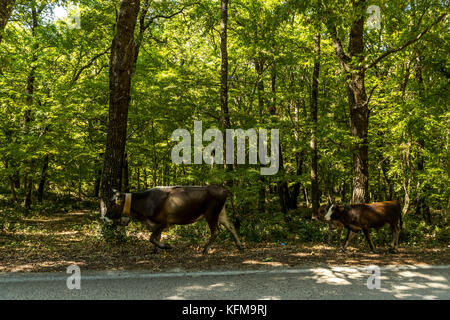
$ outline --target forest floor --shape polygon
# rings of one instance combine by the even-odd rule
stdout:
[[[165,241],[170,240],[174,249],[153,254],[153,246],[149,242],[149,233],[144,230],[134,232],[127,242],[119,244],[106,243],[99,234],[100,226],[98,217],[94,212],[85,210],[74,210],[66,213],[61,212],[48,215],[32,215],[28,217],[22,217],[7,231],[0,231],[0,272],[24,272],[65,271],[69,265],[76,264],[83,270],[147,270],[151,272],[174,271],[227,270],[243,270],[332,266],[403,265],[408,264],[439,265],[450,264],[450,248],[447,244],[439,247],[407,247],[401,244],[397,254],[389,254],[386,247],[378,247],[376,253],[370,253],[364,241],[358,241],[349,247],[346,253],[337,253],[336,242],[333,246],[315,243],[244,243],[245,248],[244,252],[239,252],[231,241],[217,241],[212,247],[209,255],[202,255],[202,244],[194,244],[184,239],[178,239],[174,242],[165,235]],[[207,239],[200,239],[205,244]]]

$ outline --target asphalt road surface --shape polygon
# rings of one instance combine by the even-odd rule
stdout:
[[[208,272],[185,272],[151,273],[143,271],[124,272],[120,271],[101,271],[92,272],[80,270],[80,281],[73,280],[73,273],[50,273],[0,274],[0,299],[203,299],[210,300],[221,299],[226,300],[245,299],[293,299],[297,300],[312,299],[450,299],[450,266],[401,266],[399,267],[380,267],[378,277],[376,269],[344,267],[340,268],[284,269],[275,270]],[[69,289],[67,285],[74,287],[80,284],[80,289]]]

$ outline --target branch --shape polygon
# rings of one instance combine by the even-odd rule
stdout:
[[[447,13],[444,13],[435,20],[431,25],[426,28],[420,33],[415,37],[411,39],[405,43],[401,46],[397,48],[390,50],[387,51],[377,58],[377,59],[367,66],[364,67],[364,71],[365,70],[369,69],[375,66],[379,62],[386,57],[391,54],[402,50],[419,40],[435,25],[441,22],[447,15]]]
[[[334,25],[330,27],[330,34],[331,34],[336,54],[344,70],[347,72],[349,71],[349,63],[351,62],[351,58],[346,55],[341,42],[338,37],[335,25]]]
[[[376,84],[371,90],[368,98],[364,104],[366,106],[368,106],[371,99],[372,95],[374,91],[378,86],[378,84]],[[370,112],[372,109],[369,110],[369,111]]]
[[[91,58],[91,59],[87,64],[83,66],[76,72],[75,71],[71,81],[71,84],[74,84],[78,79],[83,71],[91,66],[97,59],[110,51],[111,47],[110,45],[106,50],[98,54]]]
[[[145,26],[145,30],[146,29],[153,23],[153,21],[159,18],[168,19],[170,19],[175,16],[180,14],[188,7],[192,6],[193,4],[189,5],[188,5],[181,8],[180,10],[168,15],[158,15],[151,17]]]

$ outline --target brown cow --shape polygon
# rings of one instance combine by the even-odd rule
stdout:
[[[374,246],[370,237],[370,229],[373,228],[378,229],[382,227],[387,223],[390,227],[393,233],[393,238],[390,247],[391,252],[395,252],[398,245],[398,240],[400,231],[402,228],[402,219],[400,206],[398,200],[388,201],[367,204],[341,205],[332,205],[325,216],[326,221],[337,220],[344,224],[348,231],[348,233],[344,244],[340,251],[344,252],[349,242],[357,232],[362,230],[369,245],[372,252],[374,251]]]
[[[332,236],[332,230],[337,230],[337,236],[338,242],[341,237],[342,229],[344,228],[344,224],[337,220],[331,220],[327,221],[329,227],[328,230],[328,244],[331,244]],[[324,205],[320,206],[317,212],[313,212],[311,219],[316,220],[325,221],[325,216],[331,204],[329,205]]]
[[[242,246],[237,234],[233,225],[228,219],[225,209],[225,204],[229,191],[220,186],[214,185],[207,186],[190,186],[156,187],[146,191],[131,193],[121,193],[114,190],[114,196],[111,200],[110,206],[103,218],[107,221],[119,221],[123,225],[127,225],[130,219],[124,216],[128,215],[140,221],[152,233],[150,240],[155,246],[155,252],[157,248],[166,249],[171,249],[170,245],[166,244],[160,242],[161,233],[171,225],[175,224],[180,225],[191,224],[203,218],[207,221],[211,232],[210,239],[204,248],[203,253],[206,254],[217,235],[218,223],[224,225],[232,234],[239,250],[242,250]]]

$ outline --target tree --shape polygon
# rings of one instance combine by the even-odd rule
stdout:
[[[311,138],[310,142],[311,154],[311,169],[310,173],[311,185],[311,195],[312,209],[313,213],[316,213],[320,204],[320,193],[318,179],[318,163],[317,140],[316,136],[317,126],[318,102],[319,86],[320,61],[321,57],[320,45],[321,36],[319,31],[315,37],[315,48],[314,69],[312,79],[312,85],[310,106],[311,120]]]
[[[7,23],[11,15],[16,0],[2,0],[0,3],[0,45],[3,37],[3,33]]]
[[[376,86],[372,88],[368,98],[365,85],[366,72],[391,54],[402,50],[419,40],[435,25],[445,19],[446,13],[439,16],[432,24],[397,48],[387,50],[381,54],[371,62],[367,64],[364,37],[365,12],[367,7],[365,0],[352,0],[351,4],[352,8],[352,20],[349,29],[349,33],[348,52],[346,53],[337,32],[336,21],[336,16],[328,16],[327,23],[334,44],[336,55],[339,60],[344,71],[348,74],[347,78],[346,87],[349,107],[351,135],[354,140],[352,149],[353,157],[353,187],[352,202],[355,203],[369,202],[369,164],[368,151],[369,143],[368,139],[369,117],[369,102],[372,94]]]
[[[106,213],[107,207],[112,194],[112,188],[121,190],[122,186],[121,179],[124,160],[127,126],[128,110],[130,97],[132,70],[135,59],[135,54],[134,31],[140,7],[140,0],[122,0],[120,6],[117,21],[116,33],[112,42],[110,60],[109,78],[110,90],[109,113],[109,122],[102,178],[101,197],[101,210],[102,214]]]

